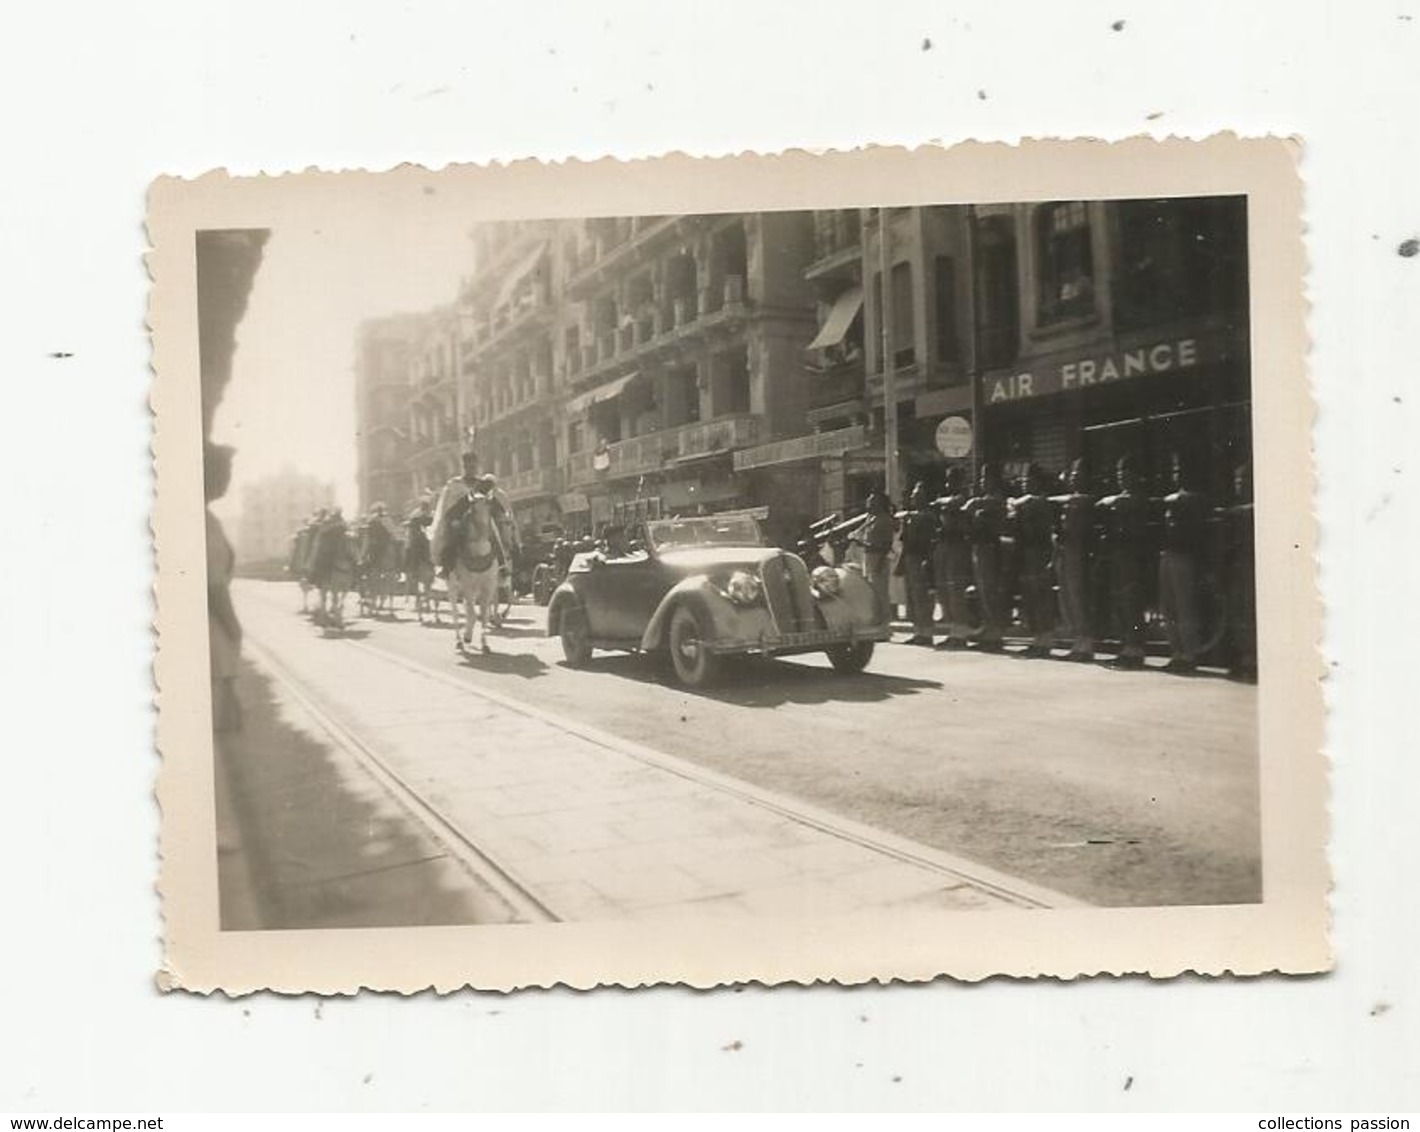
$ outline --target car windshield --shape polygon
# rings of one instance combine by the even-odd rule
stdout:
[[[756,521],[747,515],[717,517],[713,516],[678,519],[651,520],[647,524],[647,532],[656,551],[690,547],[720,545],[733,546],[762,546],[761,532]]]

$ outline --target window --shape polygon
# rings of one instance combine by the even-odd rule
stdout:
[[[1121,201],[1117,208],[1120,272],[1112,290],[1115,321],[1122,329],[1133,329],[1178,318],[1230,309],[1246,299],[1246,274],[1241,269],[1245,256],[1245,203],[1242,198],[1207,198],[1195,199]]]
[[[894,369],[910,366],[916,361],[915,340],[915,311],[911,263],[902,262],[894,265],[891,270],[891,296],[890,294],[893,359]],[[874,304],[877,315],[876,321],[881,335],[882,321],[881,272],[874,274]]]
[[[566,328],[564,342],[565,357],[567,370],[573,374],[580,370],[582,361],[580,339],[580,328],[576,324]]]
[[[584,446],[584,430],[582,421],[574,421],[568,424],[567,441],[569,454],[581,453]]]
[[[741,347],[714,356],[712,360],[712,411],[715,416],[748,412],[751,401],[750,377],[747,350]]]
[[[1068,201],[1041,205],[1036,214],[1036,239],[1039,325],[1046,325],[1090,314],[1096,310],[1090,221],[1086,201]]]
[[[696,367],[691,365],[670,370],[665,376],[666,396],[666,427],[676,427],[700,421],[700,402]]]
[[[986,368],[1009,364],[1017,355],[1019,347],[1019,300],[1015,233],[1005,217],[992,217],[982,222],[977,232],[976,317],[981,366]]]
[[[940,256],[935,258],[934,271],[935,323],[935,348],[938,362],[955,362],[958,358],[958,344],[956,318],[956,297],[955,266],[952,257]]]

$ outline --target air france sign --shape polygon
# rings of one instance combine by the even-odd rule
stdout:
[[[1193,370],[1211,358],[1205,358],[1207,342],[1193,336],[1156,342],[1137,347],[1040,364],[1028,372],[983,376],[983,393],[989,405],[1103,385],[1136,378]],[[1215,359],[1223,352],[1215,346],[1211,353]]]

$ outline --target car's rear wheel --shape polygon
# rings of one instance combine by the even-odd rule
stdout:
[[[670,622],[667,645],[673,669],[678,680],[686,686],[696,688],[708,685],[716,679],[722,668],[722,660],[709,649],[699,619],[691,608],[683,605],[675,609]]]
[[[874,641],[861,641],[832,647],[825,651],[834,669],[841,674],[856,674],[862,672],[871,660],[874,652]]]
[[[559,624],[560,639],[566,662],[570,667],[583,667],[591,660],[592,652],[589,628],[585,612],[578,606],[571,606],[563,611]]]

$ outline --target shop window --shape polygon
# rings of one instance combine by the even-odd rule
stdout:
[[[934,262],[935,324],[935,341],[937,361],[945,363],[958,361],[958,341],[956,321],[956,292],[955,265],[952,257],[938,256]]]
[[[1039,324],[1043,326],[1093,313],[1095,309],[1095,292],[1090,220],[1086,201],[1068,201],[1040,205],[1035,218]]]

